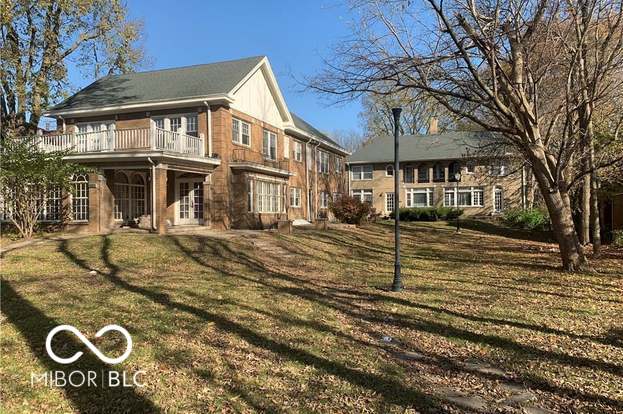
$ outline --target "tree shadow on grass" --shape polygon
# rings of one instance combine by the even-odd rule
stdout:
[[[192,237],[204,248],[211,248],[211,252],[203,251],[193,252],[175,238],[174,242],[179,249],[198,264],[210,267],[215,266],[203,258],[201,254],[217,255],[228,261],[236,261],[259,275],[257,279],[239,274],[233,276],[261,284],[280,293],[290,294],[322,305],[342,313],[356,320],[362,320],[373,323],[394,325],[398,328],[406,328],[475,343],[484,344],[510,352],[518,358],[538,359],[546,361],[554,361],[565,365],[605,371],[618,376],[623,376],[623,367],[617,364],[552,350],[544,350],[536,346],[520,343],[508,337],[480,333],[431,320],[414,319],[408,315],[398,315],[377,310],[371,314],[368,308],[357,306],[352,298],[342,297],[342,293],[362,295],[361,299],[393,302],[395,298],[341,287],[320,285],[273,268],[252,257],[241,249],[233,249],[228,244],[199,237]],[[478,322],[515,326],[521,329],[529,329],[547,334],[553,334],[598,342],[608,345],[616,345],[608,338],[577,335],[556,329],[525,323],[489,318],[478,317],[424,305],[422,309],[450,314],[448,315]],[[545,380],[534,375],[524,375],[524,381],[528,381],[535,388],[545,391],[592,402],[600,401],[615,407],[621,407],[621,402],[604,396],[554,385]],[[396,303],[418,308],[420,304],[398,299]],[[284,286],[272,281],[290,282],[294,286]]]
[[[110,256],[111,241],[109,237],[105,235],[101,250],[101,256],[104,263],[110,271],[105,273],[89,267],[84,260],[80,259],[69,250],[67,243],[61,243],[59,250],[75,264],[89,271],[94,270],[118,287],[132,293],[140,295],[168,308],[193,315],[207,322],[213,322],[217,328],[237,336],[248,343],[304,365],[311,366],[330,375],[334,375],[354,385],[369,389],[379,394],[388,402],[416,408],[424,412],[439,412],[439,402],[433,397],[417,390],[406,387],[400,382],[390,378],[349,367],[343,364],[310,353],[264,336],[249,328],[216,313],[171,299],[167,294],[158,293],[137,285],[130,283],[119,276],[120,267],[113,263]]]
[[[70,372],[78,370],[84,372],[88,370],[97,372],[98,377],[104,372],[112,371],[112,367],[103,363],[90,352],[84,350],[85,346],[73,335],[60,333],[54,337],[60,339],[65,347],[63,354],[68,356],[80,350],[85,351],[78,361],[69,365],[58,364],[49,357],[45,349],[45,342],[47,334],[50,330],[62,323],[49,317],[16,291],[9,282],[3,281],[1,290],[2,304],[2,312],[11,324],[16,327],[27,342],[32,352],[47,371],[62,371],[67,379]],[[66,396],[79,413],[153,413],[161,411],[148,399],[137,393],[135,388],[121,387],[102,387],[99,382],[96,387],[75,387],[68,385],[62,388]],[[43,387],[43,383],[35,383],[34,387]],[[35,372],[36,376],[44,372]],[[24,379],[30,381],[30,377]]]

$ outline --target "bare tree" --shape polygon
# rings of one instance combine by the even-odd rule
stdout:
[[[391,109],[398,106],[403,109],[401,118],[400,133],[406,135],[427,134],[432,117],[440,121],[440,130],[444,130],[452,124],[454,120],[452,116],[431,97],[426,94],[411,89],[407,89],[390,94],[378,94],[370,93],[363,96],[362,101],[363,108],[360,115],[364,130],[364,135],[369,139],[380,136],[393,135],[393,117]]]
[[[571,186],[588,172],[600,169],[601,165],[581,166],[584,137],[579,132],[580,107],[576,103],[583,102],[582,89],[574,81],[580,62],[559,51],[574,44],[574,20],[587,0],[449,0],[443,1],[362,0],[353,4],[361,19],[358,32],[352,40],[338,46],[334,59],[326,64],[326,70],[310,81],[310,86],[323,93],[335,94],[339,99],[352,99],[369,92],[384,94],[411,89],[427,93],[450,112],[493,132],[513,146],[531,168],[551,218],[553,230],[559,245],[563,268],[575,272],[587,262],[574,226],[570,198]],[[603,30],[594,31],[605,54],[596,57],[590,67],[599,68],[599,86],[596,93],[588,98],[593,109],[598,108],[612,90],[621,86],[612,75],[622,68],[623,13],[620,0],[591,0],[593,12],[586,16],[589,25],[598,24]]]
[[[367,142],[367,137],[355,130],[335,130],[327,135],[333,138],[338,144],[351,153],[357,150]]]
[[[3,0],[0,10],[0,95],[0,108],[3,137],[9,131],[15,131],[19,134],[34,133],[44,108],[67,92],[67,68],[69,61],[95,78],[107,73],[131,71],[143,56],[142,50],[137,43],[141,35],[141,26],[138,22],[126,20],[126,6],[119,0],[58,1],[12,0]]]

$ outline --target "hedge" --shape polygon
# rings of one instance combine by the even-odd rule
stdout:
[[[450,220],[455,219],[463,214],[463,210],[454,208],[444,207],[440,207],[436,208],[401,208],[399,211],[399,216],[401,221],[425,221]],[[390,218],[394,219],[394,214],[392,211]]]

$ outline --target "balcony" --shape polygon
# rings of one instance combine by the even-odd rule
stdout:
[[[274,160],[266,159],[263,154],[258,152],[247,149],[234,149],[232,155],[230,166],[233,169],[238,169],[265,173],[271,175],[275,175],[285,177],[293,175],[289,170],[290,165],[289,160]]]
[[[86,154],[93,153],[126,152],[145,150],[150,151],[158,151],[194,157],[205,157],[205,143],[203,137],[197,137],[158,128],[135,128],[133,129],[119,129],[83,133],[37,136],[37,144],[43,151],[67,151]]]

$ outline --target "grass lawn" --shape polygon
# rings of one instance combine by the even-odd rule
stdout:
[[[406,290],[396,295],[383,289],[391,284],[393,268],[393,235],[390,223],[380,223],[357,229],[308,231],[287,235],[264,232],[228,232],[212,236],[119,234],[48,242],[7,252],[2,259],[2,320],[0,370],[1,412],[305,412],[502,412],[589,412],[596,413],[623,412],[623,251],[607,250],[602,260],[593,262],[595,274],[566,274],[558,271],[559,261],[553,244],[508,238],[494,232],[467,229],[457,236],[450,225],[435,222],[404,225],[402,266]],[[144,369],[143,388],[56,388],[30,383],[30,372],[110,369],[71,334],[56,336],[54,351],[65,358],[81,350],[85,354],[74,364],[61,366],[50,359],[44,346],[47,333],[58,324],[74,325],[109,356],[118,356],[126,346],[120,335],[112,332],[95,341],[94,333],[111,322],[125,327],[132,335],[135,349],[126,361],[111,368],[131,372]]]

